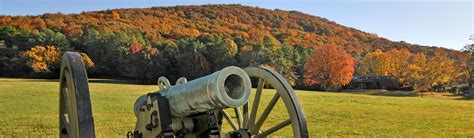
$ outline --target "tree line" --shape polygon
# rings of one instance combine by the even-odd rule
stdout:
[[[434,62],[438,60],[447,60],[445,66],[452,66],[456,69],[462,67],[466,60],[464,53],[457,51],[434,47],[427,47],[415,45],[404,42],[393,42],[383,38],[351,28],[342,26],[323,18],[317,17],[294,11],[271,10],[237,5],[206,5],[196,6],[159,7],[137,9],[122,9],[74,14],[49,13],[38,16],[0,16],[0,41],[9,48],[16,47],[20,53],[5,49],[0,49],[0,62],[1,76],[30,76],[45,78],[56,78],[58,61],[53,58],[38,58],[42,56],[53,57],[65,51],[74,51],[81,52],[84,58],[90,59],[88,72],[91,77],[122,78],[135,80],[142,83],[154,83],[159,76],[166,76],[173,80],[181,76],[191,79],[207,74],[229,65],[234,65],[242,67],[263,65],[274,69],[283,74],[292,85],[299,86],[311,85],[322,82],[316,79],[308,80],[311,75],[307,75],[312,66],[304,64],[317,57],[317,53],[338,56],[342,53],[349,54],[339,57],[332,57],[335,61],[331,63],[338,70],[346,72],[330,78],[344,79],[331,82],[325,82],[325,87],[344,85],[352,75],[384,75],[395,76],[404,86],[415,82],[410,80],[399,70],[383,70],[387,66],[391,68],[418,64],[410,64],[416,62]],[[410,63],[399,63],[398,59],[383,61],[384,65],[374,65],[382,57],[390,57],[397,51],[402,54],[408,53]],[[449,83],[453,84],[462,84],[464,80],[463,75],[459,77],[450,76]],[[412,70],[435,68],[426,66],[411,66]],[[409,74],[413,76],[422,76],[429,73],[424,72],[419,74]],[[446,83],[445,79],[441,79],[434,84]],[[337,65],[344,63],[343,68]],[[439,56],[443,58],[433,58]]]
[[[7,64],[11,62],[19,62],[21,61],[13,58],[4,60],[6,66],[18,66],[18,64],[23,64],[31,68],[23,71],[27,73],[32,72],[39,74],[50,74],[51,78],[54,78],[58,72],[60,53],[68,50],[72,50],[82,52],[87,61],[91,61],[89,71],[91,77],[105,77],[135,79],[143,83],[154,83],[159,76],[168,76],[172,81],[182,76],[192,79],[203,76],[227,66],[233,65],[242,67],[263,65],[275,69],[284,75],[292,85],[296,84],[297,77],[303,73],[302,69],[296,72],[296,68],[301,68],[312,49],[299,46],[293,46],[285,43],[281,43],[275,38],[269,35],[263,37],[261,43],[254,44],[242,39],[228,37],[216,34],[205,34],[194,37],[183,38],[175,41],[155,41],[151,42],[143,38],[140,32],[120,31],[115,33],[107,30],[88,29],[79,42],[86,45],[80,49],[70,47],[68,41],[56,41],[63,36],[58,32],[51,33],[60,35],[48,35],[43,39],[42,31],[49,33],[53,31],[47,29],[39,31],[35,30],[27,33],[29,31],[18,31],[10,25],[6,27],[0,27],[0,30],[6,30],[3,35],[10,38],[5,40],[5,44],[19,46],[18,49],[24,51],[20,58],[23,63]],[[19,72],[15,67],[5,67],[1,75],[7,75],[12,72]],[[29,37],[24,42],[22,37]],[[38,40],[46,40],[45,42]]]

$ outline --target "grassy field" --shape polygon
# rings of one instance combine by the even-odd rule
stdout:
[[[424,97],[398,97],[376,96],[360,94],[296,91],[305,113],[309,130],[310,136],[423,136],[427,137],[436,136],[474,136],[474,101],[444,99]],[[58,82],[46,80],[18,79],[10,79],[0,78],[0,136],[21,135],[58,135]],[[124,135],[133,129],[136,121],[132,109],[135,99],[140,95],[157,90],[158,86],[106,83],[97,80],[90,85],[96,132],[97,136],[104,137]],[[285,109],[280,100],[274,111],[273,110],[263,128],[268,128],[270,124],[279,122],[287,117]],[[276,133],[279,135],[288,136],[292,129],[288,127]],[[268,101],[274,93],[270,90],[265,90],[263,97]]]

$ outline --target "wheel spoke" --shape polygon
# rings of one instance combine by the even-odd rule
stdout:
[[[69,118],[69,114],[62,114],[61,117],[62,118],[61,121],[62,119],[61,123],[63,123],[64,129],[65,127],[67,133],[70,134],[74,133],[71,131],[73,131],[71,127],[72,127],[70,123],[68,122]]]
[[[282,128],[283,128],[291,124],[291,120],[289,119],[287,120],[282,122],[275,126],[274,126],[271,128],[265,131],[260,134],[257,135],[257,137],[265,137],[281,129]]]
[[[70,109],[69,108],[70,106],[68,96],[68,90],[65,86],[65,88],[61,88],[64,90],[60,92],[62,93],[61,96],[63,103],[64,109],[65,111],[63,112],[68,113],[69,113]],[[68,120],[67,122],[69,122]]]
[[[228,113],[224,110],[221,110],[222,115],[223,114],[227,121],[235,131],[238,130],[237,127],[236,123],[235,123]]]
[[[257,88],[255,96],[252,107],[252,110],[250,114],[250,118],[248,122],[250,124],[248,124],[251,131],[255,126],[255,122],[256,116],[258,109],[258,108],[260,101],[261,94],[265,83],[265,80],[261,79],[258,80]]]
[[[237,120],[238,127],[239,129],[243,127],[242,122],[243,122],[242,118],[242,114],[239,107],[235,107],[237,108],[234,108],[234,110]]]
[[[292,137],[300,137],[304,138],[308,137],[308,131],[304,114],[291,86],[285,79],[282,75],[269,68],[265,67],[248,67],[243,70],[254,80],[259,82],[258,83],[254,97],[253,105],[249,105],[253,103],[249,102],[247,108],[253,108],[248,110],[249,114],[249,120],[244,122],[244,127],[247,122],[247,130],[249,130],[251,137],[270,137],[276,133],[274,132],[282,132],[282,128],[289,129],[285,126],[292,127]],[[274,108],[285,108],[288,113],[289,117],[284,120],[280,120],[275,122],[275,118],[269,117],[270,114]],[[261,94],[264,87],[264,83],[271,85],[277,91],[271,99],[269,96],[267,101],[260,96],[267,96]],[[285,105],[281,107],[280,106],[276,107],[275,106],[280,100],[281,97],[281,103]],[[259,104],[263,104],[261,108],[259,110]],[[245,104],[243,110],[245,116]],[[285,130],[285,134],[291,134]],[[272,114],[276,115],[276,112]],[[262,99],[264,102],[261,102]]]
[[[243,128],[247,129],[248,127],[249,118],[248,109],[248,101],[243,107]]]
[[[268,104],[261,116],[257,122],[253,132],[258,132],[259,129],[260,131],[260,127],[261,127],[268,116],[277,102],[280,97],[280,96],[277,91],[271,100]]]

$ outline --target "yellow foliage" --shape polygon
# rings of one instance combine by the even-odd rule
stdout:
[[[83,53],[80,53],[83,60],[86,68],[89,68],[94,66],[94,65],[93,61],[89,58],[87,54]]]
[[[46,60],[47,61],[53,63],[59,62],[61,54],[59,48],[52,46],[47,46],[47,48],[44,54],[44,56]]]
[[[428,90],[433,86],[446,83],[453,79],[454,76],[456,76],[455,63],[451,60],[445,55],[437,54],[428,58],[424,53],[414,54],[406,49],[392,49],[392,50],[385,52],[378,50],[371,52],[367,54],[363,61],[363,71],[367,71],[366,75],[372,75],[391,76],[398,79],[400,83],[406,86],[414,86],[416,90]]]
[[[364,63],[363,67],[365,67],[368,72],[364,74],[370,75],[385,76],[389,75],[389,70],[390,72],[389,65],[389,58],[387,58],[387,54],[378,49],[373,52],[368,53],[364,59],[363,62]],[[370,74],[370,73],[374,73],[375,74]]]
[[[449,59],[445,56],[438,55],[428,58],[423,54],[416,54],[411,58],[411,62],[408,66],[406,74],[410,83],[412,83],[416,90],[427,90],[433,86],[449,82],[453,78],[455,71],[454,62]]]
[[[54,64],[59,64],[61,54],[59,48],[58,48],[54,46],[36,46],[23,53],[22,56],[27,58],[29,61],[28,63],[33,70],[33,71],[38,72],[50,72],[49,67]]]
[[[44,62],[33,62],[31,66],[31,68],[32,68],[34,72],[47,72],[48,70],[48,65]]]

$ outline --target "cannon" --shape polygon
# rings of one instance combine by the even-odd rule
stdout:
[[[270,136],[281,130],[285,136],[300,137],[308,137],[308,132],[303,111],[291,86],[281,75],[269,68],[263,67],[248,67],[243,69],[233,66],[229,66],[206,76],[188,82],[184,77],[179,78],[173,87],[167,78],[161,76],[158,81],[159,90],[139,96],[132,108],[137,119],[134,130],[123,133],[128,137],[256,137],[265,137]],[[61,61],[59,103],[60,108],[59,117],[59,127],[60,137],[95,137],[94,120],[91,103],[87,74],[80,54],[75,52],[65,52]],[[278,117],[268,118],[273,115]]]

